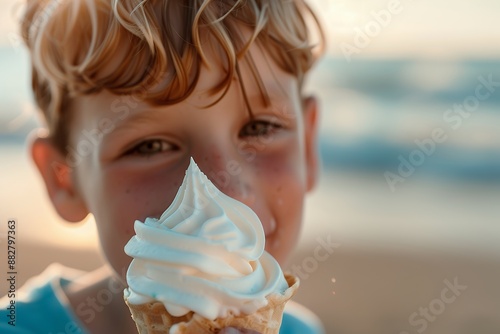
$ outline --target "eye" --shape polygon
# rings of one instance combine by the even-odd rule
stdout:
[[[267,136],[271,134],[278,129],[282,127],[278,124],[262,120],[253,120],[245,125],[241,130],[239,134],[240,137],[250,137]]]
[[[152,139],[141,142],[131,149],[125,153],[128,155],[132,155],[149,156],[171,150],[175,150],[175,146],[163,140],[159,139]]]

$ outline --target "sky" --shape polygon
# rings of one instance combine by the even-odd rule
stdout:
[[[328,36],[329,54],[333,56],[345,56],[345,49],[351,46],[360,51],[355,55],[363,57],[388,57],[455,58],[497,58],[500,54],[500,21],[498,17],[500,10],[500,0],[459,1],[449,0],[310,0],[309,2],[319,15]],[[16,24],[16,17],[23,0],[0,0],[0,46],[11,46],[18,47],[19,43]],[[368,31],[370,35],[367,42],[359,47],[360,36]],[[389,16],[381,14],[375,13],[390,13]]]

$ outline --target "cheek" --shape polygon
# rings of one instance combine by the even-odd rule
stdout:
[[[122,276],[131,260],[123,251],[125,245],[135,233],[133,227],[135,220],[144,221],[146,217],[158,217],[171,203],[182,181],[183,171],[179,173],[166,170],[161,170],[147,173],[143,172],[133,173],[127,170],[114,169],[105,172],[99,183],[95,182],[93,194],[99,194],[89,201],[90,205],[89,209],[94,214],[101,245],[105,256],[116,272]]]
[[[283,264],[297,242],[302,221],[303,202],[306,191],[306,175],[305,164],[299,146],[294,142],[288,144],[289,145],[269,154],[259,157],[257,165],[257,179],[262,188],[267,202],[269,212],[275,221],[276,225],[276,231],[266,243],[267,250],[282,264]]]
[[[256,166],[257,170],[256,174],[258,179],[260,177],[269,192],[270,190],[274,196],[278,195],[285,202],[296,201],[297,197],[302,198],[306,191],[306,175],[305,160],[297,137],[290,140],[290,141],[271,151],[261,155],[257,160]]]
[[[305,170],[305,158],[303,140],[303,134],[301,129],[294,130],[290,130],[283,138],[279,138],[274,142],[271,140],[268,148],[263,150],[260,156],[266,161],[273,172],[278,173],[285,172],[288,174],[293,174],[300,179],[296,180],[300,182],[304,180]],[[302,128],[298,124],[297,127]]]

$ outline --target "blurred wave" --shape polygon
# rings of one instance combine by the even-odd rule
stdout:
[[[489,60],[471,60],[451,62],[407,59],[403,60],[358,60],[348,63],[341,59],[326,58],[320,66],[309,89],[318,92],[322,101],[323,119],[321,138],[321,151],[326,169],[338,168],[357,169],[376,172],[395,171],[400,162],[399,156],[406,158],[415,150],[420,149],[415,142],[431,139],[432,129],[442,128],[447,138],[444,142],[435,144],[435,150],[417,170],[420,175],[434,177],[484,181],[500,181],[500,62]],[[450,124],[451,110],[476,94],[476,87],[482,83],[479,78],[490,79],[499,85],[468,117],[455,124]],[[455,130],[451,125],[458,125]]]

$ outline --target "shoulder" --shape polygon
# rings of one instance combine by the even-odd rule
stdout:
[[[73,313],[70,307],[62,287],[84,273],[72,269],[66,268],[58,264],[53,264],[46,269],[42,274],[27,281],[25,285],[17,291],[13,291],[0,299],[0,318],[5,320],[0,322],[0,332],[17,334],[34,333],[85,333],[78,322],[77,318]]]
[[[305,307],[293,301],[289,301],[286,305],[280,330],[280,334],[324,334],[325,332],[322,324],[318,317],[311,311]]]

